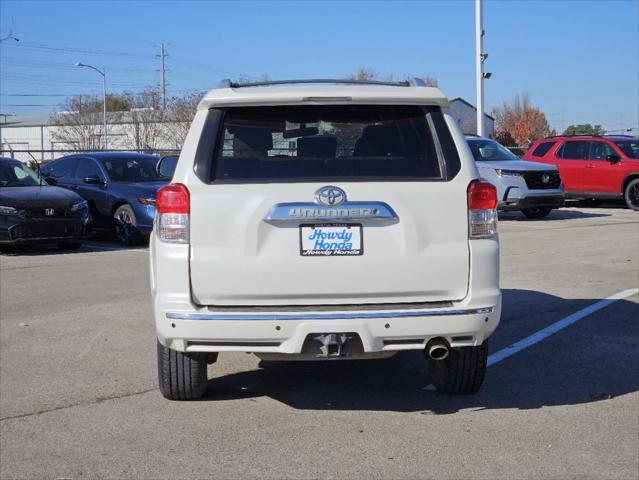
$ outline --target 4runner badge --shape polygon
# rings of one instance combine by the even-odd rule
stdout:
[[[280,203],[272,206],[263,221],[276,225],[298,225],[302,222],[332,222],[330,221],[365,223],[371,222],[391,224],[399,222],[397,214],[387,203],[375,201],[348,201],[345,191],[338,187],[332,186],[325,186],[315,192],[315,202],[302,202]]]

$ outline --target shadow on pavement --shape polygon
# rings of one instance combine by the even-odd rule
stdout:
[[[574,210],[560,209],[554,209],[547,217],[540,219],[531,219],[527,217],[522,213],[517,211],[507,212],[499,212],[499,221],[515,221],[534,222],[543,222],[560,220],[594,218],[609,217],[613,215],[611,213],[599,212],[594,213],[593,211],[586,212]]]
[[[639,364],[630,360],[637,357],[637,332],[636,319],[639,315],[639,307],[635,303],[622,300],[537,344],[489,368],[484,386],[478,394],[467,396],[448,396],[422,389],[431,382],[427,363],[421,351],[403,351],[390,359],[364,361],[261,363],[258,370],[233,374],[210,380],[204,401],[220,401],[267,396],[296,409],[419,412],[425,414],[450,414],[465,409],[536,409],[546,406],[572,405],[599,401],[639,390]],[[490,344],[491,353],[527,336],[564,317],[598,301],[594,299],[567,300],[538,292],[522,290],[504,290],[504,312],[502,323]],[[515,312],[525,312],[520,322]],[[547,304],[554,313],[544,313]]]

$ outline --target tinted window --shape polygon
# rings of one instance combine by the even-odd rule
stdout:
[[[532,153],[532,155],[538,157],[542,157],[554,146],[556,142],[544,142],[542,143],[541,143],[536,147]]]
[[[100,169],[95,160],[88,158],[82,158],[80,160],[76,175],[76,179],[77,178],[82,181],[89,176],[98,176],[102,181],[104,176]]]
[[[60,159],[54,162],[49,166],[44,169],[44,171],[50,174],[53,178],[64,178],[73,177],[78,161],[78,157],[69,157]]]
[[[36,186],[40,184],[40,180],[37,174],[32,170],[20,163],[6,162],[8,163],[2,162],[0,165],[0,187]]]
[[[564,144],[560,152],[558,152],[558,156],[565,159],[586,159],[588,155],[588,148],[590,142],[584,141],[569,141]]]
[[[520,158],[518,157],[509,150],[493,140],[468,140],[471,151],[476,161],[505,161],[520,160]]]
[[[100,158],[100,162],[107,172],[110,179],[116,182],[145,182],[158,181],[163,179],[158,174],[156,170],[158,159],[154,157],[113,157],[111,158]]]
[[[606,160],[609,155],[618,155],[611,146],[604,142],[599,141],[591,142],[590,154],[589,158],[593,160]]]
[[[451,178],[460,170],[459,157],[438,107],[325,105],[315,106],[249,107],[228,109],[225,114],[215,157],[214,180],[219,181],[293,181],[362,180],[422,180]],[[435,137],[444,154],[438,156]]]
[[[639,140],[624,140],[615,142],[617,146],[621,149],[626,156],[633,159],[639,159]]]

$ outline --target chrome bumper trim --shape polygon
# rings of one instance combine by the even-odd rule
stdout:
[[[166,313],[166,318],[173,320],[326,320],[349,319],[386,318],[420,317],[429,316],[449,316],[462,315],[485,314],[492,313],[495,307],[483,307],[481,308],[465,309],[417,310],[387,312],[389,311],[377,312],[322,313],[305,313],[293,314],[289,313],[257,314],[241,314],[172,312]]]

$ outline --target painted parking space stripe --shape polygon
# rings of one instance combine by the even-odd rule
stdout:
[[[639,293],[639,288],[633,288],[616,293],[576,312],[500,350],[488,356],[487,364],[489,367],[527,348],[536,344],[593,313],[598,311],[620,300],[630,297]],[[434,385],[430,384],[421,389],[431,391],[435,390]]]
[[[615,302],[639,293],[639,287],[634,289],[624,290],[597,302],[564,318],[533,334],[492,354],[488,358],[488,366],[491,366],[541,341],[593,313],[606,307]]]

